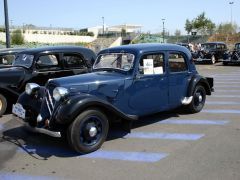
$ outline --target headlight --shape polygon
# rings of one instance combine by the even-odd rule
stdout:
[[[35,93],[39,90],[40,86],[38,84],[34,83],[27,83],[25,89],[26,94],[31,95]]]
[[[56,87],[53,91],[53,99],[54,97],[55,101],[59,101],[62,97],[66,96],[69,92],[68,89],[61,87]]]

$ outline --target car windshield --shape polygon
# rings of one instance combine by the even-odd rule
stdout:
[[[216,49],[216,44],[202,44],[201,48],[202,47],[204,49],[208,49],[208,50],[212,49]]]
[[[34,55],[33,57],[33,55],[25,54],[18,54],[16,58],[13,63],[13,66],[21,66],[25,67],[30,68],[33,62]]]
[[[98,69],[115,69],[124,71],[128,71],[132,68],[134,60],[134,56],[133,54],[125,53],[105,53],[107,54],[102,54],[98,56],[96,61],[93,67],[93,69],[97,70]]]

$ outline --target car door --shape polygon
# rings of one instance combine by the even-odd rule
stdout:
[[[168,78],[166,74],[165,54],[163,51],[158,53],[150,53],[142,56],[140,60],[139,67],[139,71],[130,89],[129,96],[129,105],[132,110],[139,115],[143,115],[151,113],[160,111],[166,109],[168,106]]]
[[[36,58],[33,72],[32,77],[29,81],[37,83],[40,85],[43,85],[50,79],[61,77],[65,76],[65,71],[64,73],[63,68],[61,63],[59,59],[60,57],[59,53],[50,53],[46,54],[42,54],[37,57]]]
[[[67,52],[69,53],[63,53],[62,56],[64,66],[64,70],[67,75],[74,75],[78,74],[87,73],[89,71],[85,60],[83,56],[83,55],[77,53],[73,53]]]
[[[171,107],[171,108],[180,106],[181,104],[181,102],[186,95],[187,93],[187,88],[191,77],[191,73],[189,70],[187,60],[187,56],[184,54],[185,53],[172,51],[168,53],[168,64],[169,84],[169,104]]]

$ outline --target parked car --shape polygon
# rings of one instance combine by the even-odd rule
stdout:
[[[178,45],[185,47],[190,51],[192,51],[188,43],[175,43]]]
[[[18,53],[12,66],[13,67],[0,69],[0,115],[3,115],[5,112],[8,104],[11,106],[12,103],[16,103],[18,96],[24,91],[26,83],[34,82],[43,85],[48,81],[48,79],[85,73],[90,72],[92,65],[96,55],[92,50],[86,48],[80,47],[57,47],[50,47],[30,49]]]
[[[240,43],[236,43],[233,51],[229,53],[226,53],[226,55],[224,59],[223,60],[223,65],[228,65],[230,63],[239,64],[240,62]]]
[[[211,64],[215,64],[217,62],[221,59],[224,59],[224,56],[227,51],[228,51],[227,46],[225,43],[221,42],[209,42],[207,43],[203,43],[201,46],[201,50],[197,52],[197,54],[194,58],[195,61],[198,62],[210,62]]]
[[[21,119],[36,131],[57,137],[67,133],[69,143],[75,151],[82,153],[88,153],[97,150],[105,140],[107,136],[109,128],[109,122],[113,122],[117,119],[121,119],[123,123],[129,124],[140,117],[155,113],[174,109],[179,107],[183,107],[192,113],[196,113],[202,110],[206,99],[206,95],[210,95],[213,90],[213,78],[206,78],[198,74],[192,59],[190,51],[183,47],[177,45],[165,44],[134,44],[110,48],[100,51],[93,67],[93,72],[86,74],[60,78],[49,80],[45,87],[30,83],[26,85],[26,91],[19,98],[17,102],[13,107],[13,113]]]
[[[22,48],[7,48],[5,49],[0,49],[0,68],[10,67],[12,64],[16,56],[16,54],[26,49]]]

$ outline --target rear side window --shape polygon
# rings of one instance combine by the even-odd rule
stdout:
[[[169,68],[170,72],[180,72],[187,71],[187,65],[183,55],[180,53],[169,53]]]
[[[65,67],[70,68],[82,68],[86,67],[85,61],[84,60],[82,56],[75,54],[65,54],[64,53],[63,58],[65,62]]]
[[[43,55],[39,57],[36,63],[36,67],[41,70],[55,70],[60,68],[59,65],[59,55],[53,54],[49,54],[47,55]]]

